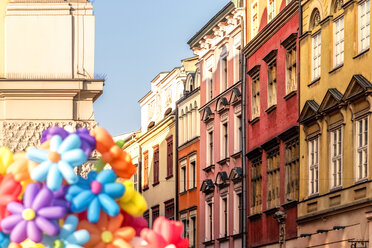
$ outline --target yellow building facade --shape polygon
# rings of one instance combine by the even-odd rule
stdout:
[[[372,55],[370,49],[370,0],[353,1],[331,0],[301,0],[302,14],[300,21],[300,130],[300,196],[298,208],[298,247],[371,247],[372,240],[368,243],[372,227],[370,220],[372,205],[372,183],[371,151],[372,136],[370,135],[372,102],[371,92],[372,88]]]

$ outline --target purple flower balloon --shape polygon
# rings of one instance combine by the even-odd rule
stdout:
[[[1,224],[4,233],[10,234],[10,238],[12,242],[20,243],[27,239],[27,238],[36,243],[42,242],[43,237],[43,233],[51,236],[58,235],[60,228],[55,222],[59,219],[65,217],[67,211],[65,207],[52,205],[54,196],[53,197],[53,192],[46,187],[42,187],[39,183],[32,183],[27,186],[24,196],[23,204],[16,202],[12,202],[8,204],[7,209],[13,214],[2,220]]]
[[[77,129],[75,133],[79,136],[81,141],[81,145],[80,147],[88,157],[89,157],[94,149],[96,149],[96,141],[94,137],[93,137],[89,134],[89,130],[86,128],[80,128],[82,129]],[[40,140],[41,143],[45,143],[44,142],[51,139],[54,135],[58,135],[64,140],[70,133],[63,128],[56,126],[50,128],[45,130],[42,132],[42,136]]]

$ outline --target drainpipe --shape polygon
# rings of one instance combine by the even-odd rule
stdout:
[[[175,158],[175,172],[176,176],[175,191],[175,207],[176,213],[175,220],[179,220],[179,215],[178,217],[179,211],[179,201],[178,188],[179,180],[178,161],[178,128],[179,130],[178,123],[178,105],[176,108],[176,118],[175,123],[176,121],[175,141],[176,153]]]
[[[139,193],[142,193],[142,148],[139,144],[139,154],[138,161],[139,159],[138,164],[138,172],[137,174],[138,182],[139,188],[138,186]]]
[[[241,77],[242,87],[241,85],[242,93],[241,109],[242,117],[242,173],[242,188],[243,208],[242,206],[243,216],[242,228],[243,230],[242,243],[242,247],[247,247],[247,232],[248,234],[247,225],[247,220],[246,216],[247,212],[247,191],[246,187],[247,185],[247,181],[246,156],[245,158],[246,150],[246,59],[245,54],[241,51]],[[242,45],[245,44],[244,41],[245,39],[243,29],[244,31],[244,20],[242,16],[241,20],[242,26]]]

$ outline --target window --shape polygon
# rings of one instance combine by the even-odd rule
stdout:
[[[234,39],[233,59],[234,67],[234,83],[238,82],[240,79],[240,45],[241,47],[240,40],[240,34],[238,34]]]
[[[174,200],[172,199],[164,203],[165,205],[165,217],[170,220],[174,220]]]
[[[149,224],[150,223],[149,216],[149,210],[146,210],[143,215],[143,216],[147,223],[147,227],[149,228],[150,227]]]
[[[359,11],[358,9],[359,17],[359,52],[361,52],[369,48],[370,40],[370,0],[366,0],[359,5]]]
[[[151,208],[152,210],[152,223],[154,223],[154,222],[159,216],[159,206],[155,206]]]
[[[320,32],[313,36],[312,41],[312,79],[315,80],[319,78],[320,78],[321,62],[321,34]]]
[[[261,211],[262,197],[262,163],[261,156],[251,161],[251,213],[253,214],[258,213]]]
[[[334,41],[333,39],[334,46],[333,44],[334,50],[334,64],[333,62],[334,67],[336,67],[342,65],[344,61],[344,17],[342,16],[335,21],[334,22]]]
[[[227,158],[228,156],[228,123],[226,122],[222,124],[222,159]]]
[[[173,137],[171,136],[167,138],[167,178],[169,178],[173,176]]]
[[[292,92],[297,90],[297,69],[296,64],[297,58],[296,49],[296,45],[294,42],[294,46],[292,46],[287,50],[286,57],[286,94],[288,94]]]
[[[208,68],[207,75],[207,101],[211,100],[213,97],[213,83],[212,68],[210,68],[209,70]]]
[[[187,190],[187,186],[186,169],[186,161],[183,161],[181,165],[180,172],[180,193],[182,193],[186,191]]]
[[[243,213],[243,200],[241,190],[240,188],[239,192],[235,191],[234,192],[234,208],[233,212],[234,216],[234,234],[239,234],[243,232],[243,226],[242,224],[244,216]]]
[[[241,115],[236,115],[235,122],[236,127],[235,128],[236,133],[235,136],[235,152],[238,152],[242,150],[242,120]]]
[[[268,66],[268,107],[270,107],[277,104],[277,85],[276,81],[277,74],[276,65],[276,61],[272,61]]]
[[[333,188],[341,186],[342,182],[342,128],[340,127],[330,133],[331,145],[331,188]]]
[[[299,140],[300,139],[296,138],[292,140],[287,142],[285,148],[285,200],[286,202],[293,201],[297,201],[298,199],[299,187]]]
[[[208,166],[213,164],[213,131],[209,131],[208,134],[208,149],[207,147],[208,153]]]
[[[251,16],[252,14],[251,21],[251,39],[252,39],[257,35],[258,31],[259,20],[258,19],[258,2],[257,0],[253,2],[251,8]]]
[[[207,202],[206,215],[206,235],[205,237],[206,241],[213,240],[213,203],[211,202]]]
[[[190,230],[191,228],[190,237],[190,247],[192,248],[196,248],[196,216],[192,216],[190,219],[191,221]]]
[[[280,171],[279,146],[275,149],[267,153],[267,204],[267,208],[270,209],[274,207],[276,207],[280,205]]]
[[[220,237],[227,237],[228,233],[228,201],[227,197],[223,197],[225,198],[221,198],[220,205]]]
[[[308,141],[308,146],[309,154],[308,152],[309,158],[309,179],[310,177],[309,184],[309,191],[310,195],[315,194],[319,192],[319,137],[315,137],[317,138]]]
[[[159,147],[158,145],[153,148],[154,149],[153,156],[153,184],[158,184],[159,182]]]
[[[356,145],[357,143],[356,150],[356,169],[357,181],[362,180],[368,177],[368,119],[369,118],[365,117],[356,121]]]
[[[136,172],[133,177],[133,183],[135,192],[136,191],[138,191],[138,177],[137,179],[138,175],[137,172]]]
[[[268,22],[269,22],[275,17],[276,13],[276,5],[275,0],[268,0]]]
[[[189,178],[190,182],[189,185],[190,189],[192,189],[196,187],[196,161],[194,160],[190,162],[190,169],[189,167],[190,173],[190,180]]]
[[[225,55],[225,56],[221,58],[221,92],[227,89],[228,87],[228,82],[227,65],[227,55]]]
[[[146,188],[148,188],[148,184],[149,180],[148,175],[149,177],[149,168],[148,166],[149,164],[148,151],[146,151],[143,153],[144,159],[144,183],[143,187]]]
[[[258,73],[253,77],[252,78],[252,119],[259,117],[260,113],[260,86],[259,75]]]

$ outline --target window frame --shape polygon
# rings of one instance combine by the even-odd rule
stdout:
[[[336,68],[344,64],[344,27],[345,29],[344,22],[344,15],[340,15],[335,19],[333,21],[333,68]],[[338,30],[337,27],[338,29],[337,24],[342,21],[342,29]],[[340,54],[338,54],[338,45],[342,47]],[[340,40],[338,40],[338,33],[339,33],[342,32]],[[336,56],[340,56],[341,58],[339,61]]]
[[[208,150],[207,157],[208,158],[207,161],[208,162],[206,166],[207,167],[213,165],[214,160],[213,156],[214,152],[214,136],[213,138],[214,133],[213,129],[211,130],[207,130],[207,152]]]
[[[157,184],[159,184],[159,175],[160,171],[159,152],[159,145],[157,145],[153,147],[153,186]]]
[[[366,50],[369,49],[370,45],[370,0],[362,0],[364,1],[360,1],[358,5],[358,52],[361,53]],[[362,26],[363,18],[363,16],[365,16],[368,14],[367,18],[366,16],[365,18],[368,24],[365,25],[365,27]],[[362,13],[362,10],[363,6],[368,7],[364,5],[369,5],[369,8],[364,8],[366,9],[366,13]],[[363,37],[363,30],[364,28],[367,33],[366,37]],[[366,47],[363,46],[363,40],[366,39],[367,43]]]
[[[267,6],[268,6],[267,8],[268,12],[267,10],[268,16],[268,22],[272,21],[275,18],[276,14],[276,1],[274,0],[267,0]],[[269,3],[273,3],[272,5]],[[272,13],[272,17],[271,15]]]
[[[258,34],[259,24],[259,4],[258,0],[255,0],[251,5],[251,39],[252,39]],[[256,8],[254,8],[255,6],[256,4]],[[256,9],[255,11],[254,13],[254,9]]]
[[[228,55],[226,46],[225,46],[221,49],[220,66],[220,92],[221,92],[225,91],[228,87]]]
[[[309,196],[319,194],[319,166],[320,158],[319,154],[320,148],[320,144],[319,139],[320,141],[320,135],[317,135],[307,140],[308,152],[308,163],[309,183],[308,188],[309,188],[308,192]],[[313,142],[316,142],[316,146],[312,146]],[[311,172],[315,169],[316,173],[316,174]]]
[[[197,187],[196,184],[197,179],[196,172],[196,155],[190,157],[189,162],[189,180],[187,181],[191,182],[189,184],[189,189],[193,189]]]
[[[355,119],[355,166],[356,182],[363,181],[367,179],[368,179],[369,171],[369,150],[368,152],[369,146],[369,115],[364,115]],[[359,153],[361,152],[365,152],[366,154],[366,162],[361,164],[359,164],[361,160],[360,161]],[[366,144],[360,146],[360,135],[362,135],[366,141]],[[360,131],[360,121],[365,122],[365,121],[368,123],[364,123],[364,129],[362,130],[362,134],[358,131]],[[367,133],[367,137],[365,137],[365,132]]]
[[[187,160],[182,160],[180,164],[180,186],[183,186],[181,187],[180,188],[180,192],[181,194],[186,192],[187,190]]]
[[[343,129],[342,125],[334,128],[329,131],[329,135],[330,143],[329,141],[330,149],[330,188],[332,189],[336,189],[342,187],[343,169]],[[335,142],[334,135],[336,135],[336,144]],[[335,148],[336,150],[336,155],[335,152]]]
[[[171,178],[173,175],[173,151],[174,147],[173,142],[173,135],[170,136],[166,138],[167,146],[167,179]]]
[[[312,77],[311,77],[313,81],[320,79],[321,75],[321,32],[320,30],[318,31],[312,35],[311,51],[312,57],[311,55],[312,61],[312,67],[311,69]],[[319,41],[319,45],[318,43],[315,47],[315,43],[313,43],[317,41]],[[317,65],[316,63],[318,63],[318,67]]]
[[[269,108],[277,104],[277,63],[276,58],[267,63],[267,71],[268,75],[267,80],[267,104],[268,108]],[[275,77],[274,75],[275,73]]]
[[[256,74],[251,77],[252,82],[251,89],[251,96],[252,94],[251,103],[252,103],[251,110],[251,118],[252,120],[260,116],[260,76],[258,71]]]

